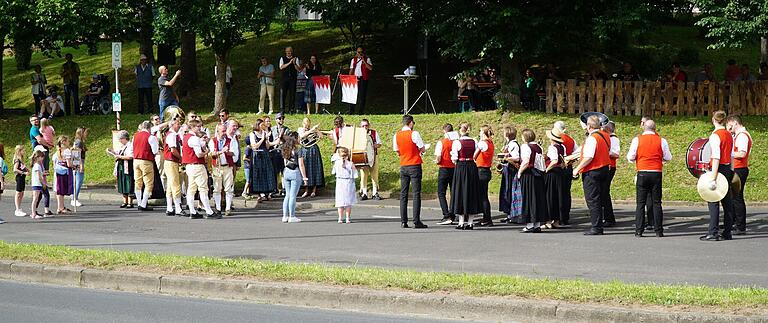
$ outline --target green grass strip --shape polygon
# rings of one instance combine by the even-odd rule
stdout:
[[[169,255],[127,251],[82,249],[38,244],[8,243],[0,241],[0,259],[46,264],[78,266],[97,269],[112,270],[116,269],[173,274],[199,275],[275,281],[306,282],[344,286],[354,286],[378,289],[397,289],[422,293],[437,292],[447,292],[478,296],[510,296],[587,303],[618,304],[625,306],[638,305],[686,306],[706,307],[715,310],[735,311],[745,309],[762,312],[768,309],[768,289],[746,287],[724,288],[701,286],[645,284],[635,284],[616,281],[606,282],[594,282],[583,280],[545,279],[533,279],[516,276],[501,275],[422,272],[407,270],[358,267],[344,267],[319,264],[303,264],[244,259]]]

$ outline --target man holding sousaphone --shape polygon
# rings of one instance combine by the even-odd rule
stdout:
[[[584,235],[603,235],[603,209],[604,203],[609,197],[608,193],[609,183],[610,147],[611,149],[610,140],[601,130],[602,126],[608,121],[606,116],[602,114],[593,114],[586,117],[584,121],[588,134],[581,148],[580,158],[580,162],[573,170],[572,174],[574,178],[578,177],[581,173],[585,198],[589,210],[591,221],[591,228],[584,233]]]

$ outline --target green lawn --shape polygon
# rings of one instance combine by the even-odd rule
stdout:
[[[712,128],[705,117],[661,117],[658,121],[660,133],[668,139],[674,158],[665,168],[664,187],[664,200],[701,201],[695,190],[696,179],[689,174],[685,167],[684,155],[688,145],[695,138],[708,136]],[[473,135],[482,123],[492,125],[498,134],[505,124],[515,125],[519,130],[527,127],[535,130],[540,142],[546,129],[550,129],[554,121],[563,120],[577,139],[581,131],[575,116],[534,113],[522,113],[505,116],[497,112],[475,112],[458,114],[416,115],[416,129],[420,131],[425,141],[433,144],[442,137],[441,126],[448,121],[455,125],[462,121],[469,121],[473,127]],[[103,152],[110,144],[110,129],[114,128],[114,116],[88,116],[84,117],[66,117],[53,120],[59,134],[72,135],[77,125],[84,125],[92,129],[89,145],[91,151],[86,168],[86,184],[113,184],[112,161]],[[768,201],[767,165],[761,162],[766,156],[767,145],[759,138],[768,138],[768,117],[747,117],[744,121],[755,139],[753,150],[751,172],[747,188],[747,199],[751,201]],[[398,156],[390,150],[392,137],[400,127],[400,115],[373,115],[368,117],[374,127],[381,133],[384,145],[380,158],[381,190],[399,190]],[[14,116],[1,121],[5,125],[0,133],[0,142],[5,144],[7,154],[15,144],[24,144],[29,150],[28,133],[29,127],[26,116]],[[632,180],[634,169],[623,157],[619,164],[619,170],[613,184],[612,194],[615,199],[633,199],[635,190]],[[639,131],[636,117],[615,117],[618,135],[622,141],[622,156],[626,155],[632,137]],[[436,191],[437,168],[431,161],[431,157],[425,158],[423,191],[430,194]],[[330,140],[321,140],[320,147],[324,157],[326,179],[333,188],[329,158],[332,151]],[[143,118],[137,115],[129,115],[123,118],[123,129],[134,129]],[[313,122],[320,123],[322,129],[330,129],[334,116],[328,115],[313,116]],[[258,116],[254,114],[235,113],[234,117],[250,125]],[[300,125],[302,115],[287,117],[287,124],[294,130]],[[500,175],[494,174],[490,189],[493,195],[498,192]],[[577,183],[573,188],[573,196],[582,196],[581,184]],[[352,116],[345,119],[346,123],[359,124],[360,116]],[[496,146],[501,147],[503,141],[499,134],[495,139]],[[238,175],[238,187],[243,183],[242,175]]]
[[[7,243],[0,241],[0,259],[13,260],[45,264],[79,266],[98,269],[138,271],[167,274],[212,276],[218,278],[251,279],[273,281],[308,282],[331,285],[402,290],[424,293],[435,292],[444,292],[478,296],[507,296],[565,301],[569,302],[605,304],[622,307],[646,306],[650,305],[718,312],[726,311],[742,314],[762,314],[768,309],[768,290],[755,287],[722,288],[684,285],[633,284],[616,281],[606,282],[593,282],[582,280],[550,279],[531,279],[518,276],[435,272],[420,272],[398,269],[386,269],[350,266],[331,266],[319,264],[299,264],[247,259],[227,259],[211,257],[196,257],[109,250],[78,249],[69,247],[32,244]]]

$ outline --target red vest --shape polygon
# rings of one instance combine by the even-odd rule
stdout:
[[[227,166],[234,166],[234,164],[233,155],[229,155],[225,154],[225,159],[227,163],[226,167]],[[217,138],[213,138],[214,146],[214,151],[217,152],[220,150],[219,145],[220,140]],[[212,159],[212,164],[213,166],[217,166],[219,164],[220,156],[219,157],[213,158]],[[225,137],[225,141],[224,145],[229,148],[231,141],[229,137]]]
[[[341,133],[340,128],[336,128],[334,129],[335,135],[336,145],[338,146],[340,143],[340,135]]]
[[[618,157],[609,157],[610,162],[609,165],[612,168],[616,170]],[[610,154],[611,142],[611,138],[616,136],[605,131],[602,131],[602,132],[606,137],[608,139],[609,145],[609,156]]]
[[[590,136],[594,138],[596,142],[594,156],[590,163],[583,167],[580,171],[580,173],[583,173],[601,168],[610,165],[610,138],[603,133],[599,131],[594,131]],[[583,144],[581,148],[582,152],[582,157],[584,148]]]
[[[150,146],[149,141],[150,133],[145,131],[138,131],[134,136],[133,145],[133,149],[134,159],[154,161],[154,155]]]
[[[574,139],[568,135],[564,133],[560,135],[563,142],[563,145],[565,149],[565,154],[566,156],[570,155],[574,153],[574,149],[575,143]]]
[[[462,160],[473,160],[474,151],[476,150],[476,146],[474,140],[470,139],[459,139],[459,143],[462,145],[457,155],[458,159]]]
[[[452,162],[450,152],[451,154],[452,144],[453,141],[447,138],[443,138],[441,141],[442,146],[440,160],[438,164],[440,168],[455,168],[455,164]]]
[[[369,135],[371,138],[372,142],[374,145],[374,149],[375,155],[378,155],[378,148],[375,147],[376,141],[376,131],[372,129],[369,130]]]
[[[361,71],[362,77],[361,75],[362,80],[368,80],[369,78],[369,72],[370,72],[363,63],[362,59],[358,59],[356,56],[355,58],[353,58],[354,65],[353,66],[352,73],[354,74],[355,71],[359,63],[360,65],[361,63],[360,69],[361,67]],[[367,58],[368,57],[364,58],[367,59]]]
[[[638,171],[654,171],[661,172],[663,168],[663,159],[662,138],[657,134],[645,134],[638,136],[638,141],[636,161],[636,167]]]
[[[723,128],[724,129],[719,129],[714,132],[719,137],[720,141],[720,150],[719,163],[725,165],[731,164],[731,156],[733,149],[733,138],[727,130]]]
[[[752,142],[751,135],[745,131],[741,133],[738,133],[734,139],[734,153],[738,150],[735,144],[735,139],[740,135],[746,135],[748,143],[745,157],[741,158],[734,158],[734,169],[743,168],[749,168],[749,157],[751,150],[752,146]]]
[[[406,166],[421,165],[422,161],[421,154],[419,149],[412,139],[412,130],[400,130],[396,135],[396,141],[399,150],[400,166]]]
[[[488,149],[484,152],[480,152],[477,157],[476,161],[477,167],[484,168],[490,168],[493,161],[494,153],[494,146],[492,140],[486,140],[487,146],[488,144]]]
[[[182,151],[182,164],[205,164],[205,157],[197,157],[193,148],[189,146],[188,142],[190,138],[195,135],[188,133],[183,136]]]
[[[164,144],[164,160],[170,161],[178,163],[181,163],[181,158],[179,157],[175,157],[172,153],[171,149],[168,145],[167,140]],[[178,149],[180,154],[181,154],[182,141],[178,133],[176,133],[175,138],[176,143],[176,147],[174,148]]]

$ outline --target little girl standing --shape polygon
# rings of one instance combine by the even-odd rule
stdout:
[[[355,180],[358,176],[357,170],[354,165],[350,160],[350,155],[349,150],[345,147],[338,147],[337,151],[339,158],[334,162],[334,166],[331,173],[336,175],[335,204],[338,210],[338,223],[342,223],[342,215],[346,212],[346,223],[350,223],[351,209],[352,205],[357,204],[357,198],[355,184]]]
[[[56,144],[57,150],[53,157],[53,162],[56,175],[55,178],[55,188],[57,203],[57,214],[68,214],[72,212],[70,209],[66,208],[64,202],[65,196],[71,196],[74,192],[74,179],[70,145],[70,141],[68,136],[60,136],[58,139]]]
[[[21,208],[21,203],[24,196],[26,176],[29,175],[29,171],[24,162],[24,147],[21,145],[17,145],[14,150],[13,163],[13,171],[15,175],[16,184],[15,203],[15,210],[14,215],[18,217],[23,217],[27,215]]]
[[[32,155],[32,175],[31,182],[33,194],[30,217],[33,219],[38,219],[44,217],[37,213],[37,209],[41,200],[44,199],[44,216],[50,216],[52,214],[49,208],[50,198],[47,182],[47,175],[43,166],[44,154],[41,150],[35,150]]]

